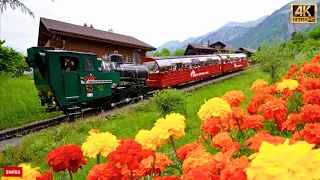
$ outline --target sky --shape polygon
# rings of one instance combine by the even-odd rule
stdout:
[[[182,41],[190,37],[196,37],[217,29],[230,21],[237,22],[243,22],[257,19],[265,15],[269,15],[292,0],[205,0],[197,0],[195,1],[187,0],[96,0],[19,0],[23,3],[34,13],[35,18],[23,13],[20,9],[13,10],[9,7],[0,17],[1,21],[0,26],[0,38],[6,40],[5,46],[9,46],[18,51],[25,53],[28,47],[37,46],[40,16],[42,17],[80,25],[86,23],[88,25],[92,24],[95,29],[107,30],[111,28],[116,33],[132,36],[154,47],[158,47],[168,41],[173,40]]]

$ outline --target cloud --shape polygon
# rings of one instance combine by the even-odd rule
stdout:
[[[170,40],[183,40],[189,37],[202,35],[214,30],[231,21],[239,22],[243,22],[257,19],[265,15],[270,14],[284,5],[290,2],[289,0],[271,0],[267,1],[247,0],[236,1],[234,0],[225,0],[221,1],[213,0],[199,0],[195,1],[169,0],[138,0],[134,1],[130,0],[92,0],[88,1],[82,0],[52,0],[20,0],[35,13],[35,19],[26,14],[22,13],[20,9],[12,10],[9,8],[1,16],[1,39],[6,39],[6,45],[25,52],[27,48],[37,45],[39,22],[40,17],[44,17],[71,23],[81,25],[85,23],[92,24],[94,28],[105,30],[112,28],[114,32],[131,36],[141,40],[153,46],[157,47]]]

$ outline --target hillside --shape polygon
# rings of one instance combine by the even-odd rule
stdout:
[[[215,31],[207,33],[207,34],[197,37],[188,38],[182,42],[176,41],[170,41],[157,48],[157,51],[160,51],[164,48],[168,48],[172,52],[180,48],[186,48],[189,43],[208,43],[208,41],[211,43],[218,41],[222,41],[228,45],[238,48],[242,46],[256,49],[258,45],[264,42],[269,42],[277,38],[282,40],[287,41],[291,38],[291,34],[296,31],[307,31],[311,29],[316,24],[290,24],[290,6],[291,2],[277,10],[269,16],[264,16],[258,19],[257,20],[239,23],[240,22],[230,22],[221,27]],[[316,3],[320,4],[320,0],[300,0],[292,2]],[[318,21],[320,21],[320,14],[318,10]]]

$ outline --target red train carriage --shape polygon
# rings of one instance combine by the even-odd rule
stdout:
[[[222,69],[223,73],[225,73],[239,70],[244,68],[248,66],[248,60],[246,55],[242,53],[238,53],[236,54],[218,54],[221,58],[223,61]]]
[[[154,88],[162,89],[168,87],[174,86],[185,83],[205,78],[240,69],[244,67],[243,62],[246,58],[241,54],[227,55],[221,54],[219,55],[201,55],[191,56],[169,57],[153,57],[145,59],[143,65],[148,68],[149,74],[147,82],[147,86]]]

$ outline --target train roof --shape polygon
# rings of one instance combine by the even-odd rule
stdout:
[[[69,53],[82,54],[93,55],[97,55],[93,53],[81,52],[75,51],[61,50],[44,50],[44,52],[48,52],[51,53],[49,52],[58,53]]]
[[[199,55],[194,55],[178,56],[170,56],[154,57],[148,57],[153,59],[155,60],[170,59],[176,59],[191,58],[200,58],[201,60],[201,57],[209,57],[218,56],[216,57],[221,56],[230,56],[245,57],[247,56],[243,53],[237,53],[233,54],[215,54]]]

